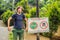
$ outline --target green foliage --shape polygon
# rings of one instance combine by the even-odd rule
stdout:
[[[60,23],[60,15],[59,17],[60,13],[60,10],[59,12],[60,6],[59,8],[60,4],[59,6],[59,1],[54,2],[51,6],[52,6],[52,8],[50,14],[50,18],[49,16],[50,22],[50,27],[51,31],[57,31],[58,26]]]
[[[39,17],[49,17],[50,16],[49,11],[49,9],[48,11],[46,7],[42,7],[40,10],[39,15],[40,13]]]
[[[29,12],[31,15],[31,17],[36,17],[36,7],[32,8],[29,10]]]
[[[44,36],[48,36],[48,37],[51,37],[53,35],[52,32],[56,32],[59,24],[60,24],[60,0],[43,0],[39,2],[39,17],[48,17],[49,18],[49,27],[50,27],[50,32],[49,33],[43,33]],[[27,13],[25,15],[27,18],[30,18],[30,17],[36,17],[36,7],[35,7],[35,2],[36,2],[36,0],[20,0],[20,1],[19,0],[16,2],[16,8],[17,6],[23,6],[24,9],[23,11],[24,11],[24,13]],[[3,0],[0,1],[1,4],[0,4],[0,14],[1,12],[4,12],[1,17],[2,17],[3,22],[7,24],[7,21],[9,17],[12,16],[13,13],[12,11],[10,11],[12,9],[12,2],[6,3],[6,2],[3,2]],[[28,4],[28,1],[29,1],[29,4]],[[7,10],[7,9],[10,9],[10,10]],[[30,4],[32,4],[31,6]],[[4,11],[6,11],[5,13]],[[30,8],[30,7],[32,7]],[[19,1],[19,2],[18,2]],[[9,4],[9,5],[8,5]],[[7,6],[8,5],[8,6]],[[7,11],[6,11],[7,10]]]
[[[48,36],[50,37],[53,35],[52,32],[56,32],[59,24],[60,24],[60,15],[59,17],[60,13],[60,10],[59,12],[60,8],[60,3],[59,5],[60,1],[50,1],[52,2],[48,4],[41,8],[40,13],[40,17],[48,17],[49,18],[49,22],[50,32],[48,33],[43,33],[44,36]],[[52,35],[50,36],[48,35]]]
[[[13,1],[11,0],[0,0],[0,15],[6,11],[7,10],[12,10],[13,6]]]
[[[28,3],[33,6],[34,5],[36,5],[36,0],[28,0]]]
[[[9,37],[8,35],[9,39],[8,37],[9,40],[13,40],[13,33],[11,32],[9,32]]]
[[[28,13],[30,8],[28,4],[28,1],[27,0],[23,0],[19,2],[15,5],[17,6],[21,6],[25,9],[24,10],[23,9],[24,13]]]
[[[47,37],[51,37],[52,35],[50,32],[48,33],[43,33],[43,36]]]
[[[25,14],[26,18],[30,18],[31,16],[31,14],[27,13]]]
[[[1,15],[1,16],[4,23],[7,24],[8,19],[11,15],[12,17],[13,12],[9,10],[8,10]]]

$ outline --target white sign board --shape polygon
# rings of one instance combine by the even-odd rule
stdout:
[[[28,32],[31,33],[40,33],[45,32],[49,32],[49,25],[48,18],[28,18]]]

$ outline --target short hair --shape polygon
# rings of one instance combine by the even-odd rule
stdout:
[[[19,11],[17,10],[21,8],[23,12],[23,7],[22,6],[18,6],[16,10]]]

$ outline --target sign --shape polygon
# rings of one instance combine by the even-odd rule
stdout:
[[[28,18],[28,32],[31,33],[40,33],[45,32],[49,32],[49,25],[48,18]]]
[[[30,25],[31,30],[32,29],[36,29],[37,27],[37,23],[35,22],[31,22]]]

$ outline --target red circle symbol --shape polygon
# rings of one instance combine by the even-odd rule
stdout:
[[[48,23],[46,21],[42,21],[40,24],[40,26],[42,29],[46,29],[48,27]]]

